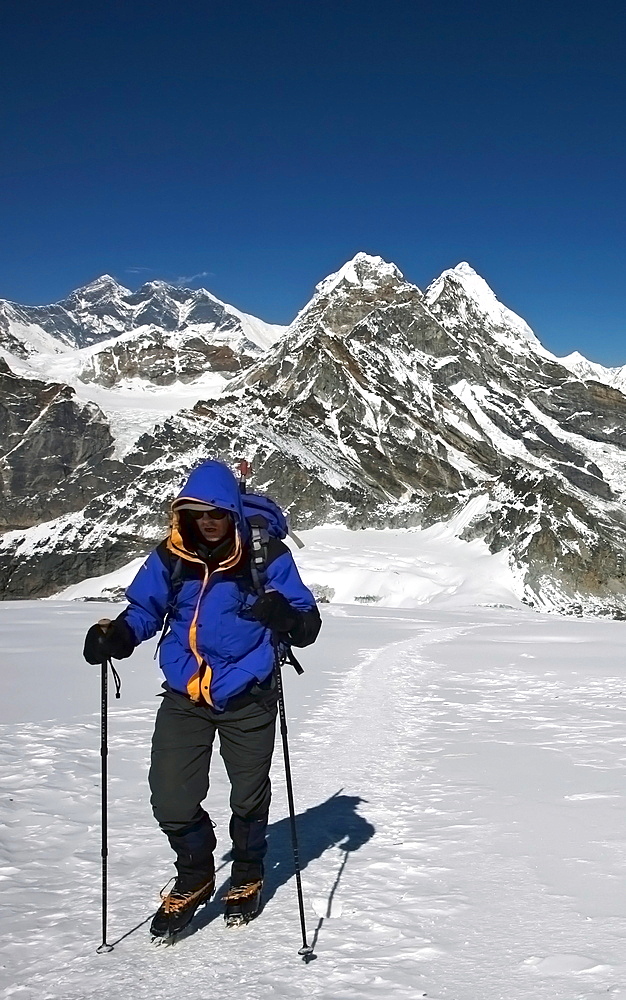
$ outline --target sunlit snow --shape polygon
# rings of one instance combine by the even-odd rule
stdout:
[[[318,958],[305,967],[296,953],[301,942],[289,839],[283,767],[277,746],[265,906],[258,920],[241,931],[226,931],[219,904],[227,875],[228,785],[216,752],[208,803],[218,838],[218,891],[174,948],[154,948],[146,926],[172,869],[169,848],[151,818],[146,777],[150,740],[160,679],[149,642],[120,664],[123,699],[110,705],[109,939],[114,951],[97,956],[100,934],[100,669],[85,665],[80,652],[85,629],[96,619],[117,614],[122,605],[50,601],[1,604],[2,689],[0,771],[2,778],[1,876],[6,904],[0,947],[5,996],[36,1000],[147,1000],[184,994],[190,1000],[236,996],[244,1000],[415,1000],[579,1000],[626,996],[624,861],[626,701],[623,673],[625,645],[623,623],[562,619],[528,611],[470,606],[452,595],[442,604],[411,609],[345,604],[322,606],[324,626],[318,644],[300,652],[306,674],[284,673],[308,936]],[[375,554],[370,533],[360,533],[373,570],[385,549],[383,532]],[[341,550],[314,551],[339,567]],[[400,552],[393,543],[386,551],[389,573]]]

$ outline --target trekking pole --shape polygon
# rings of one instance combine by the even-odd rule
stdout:
[[[102,943],[97,949],[98,954],[107,953],[113,951],[113,945],[107,944],[107,885],[108,863],[108,768],[107,764],[108,752],[108,670],[110,665],[113,674],[116,687],[116,698],[120,697],[121,682],[118,674],[109,658],[103,658],[101,665],[101,744],[100,748],[101,760],[101,822],[102,832],[101,847],[102,881]],[[105,632],[110,624],[110,620],[102,619],[97,623]]]
[[[284,759],[292,844],[302,938],[302,947],[297,951],[306,964],[316,957],[311,946],[307,942],[303,895],[300,870],[300,864],[293,792],[293,788],[288,741],[288,734],[282,680],[281,668],[277,649],[275,643],[275,673],[277,686],[280,723]]]

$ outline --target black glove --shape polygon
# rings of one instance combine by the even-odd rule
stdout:
[[[110,658],[121,659],[129,657],[137,644],[135,637],[131,629],[121,616],[110,623],[106,629],[98,624],[91,626],[86,635],[83,653],[85,660],[91,664],[99,664]]]
[[[269,591],[258,598],[254,605],[249,609],[249,614],[263,625],[275,631],[288,633],[297,625],[301,617],[299,612],[291,606],[284,596],[276,591]]]

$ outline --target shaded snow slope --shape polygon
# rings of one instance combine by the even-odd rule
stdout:
[[[620,623],[557,620],[533,613],[476,609],[400,611],[352,607],[326,608],[320,641],[302,653],[306,674],[285,676],[308,935],[318,958],[305,967],[297,955],[300,940],[281,758],[276,748],[265,908],[257,921],[241,931],[226,931],[219,902],[226,876],[228,785],[216,752],[208,803],[218,836],[218,892],[174,948],[156,948],[148,942],[147,923],[171,870],[169,848],[151,819],[145,774],[159,682],[148,643],[120,665],[124,683],[121,702],[110,702],[110,776],[109,941],[116,946],[108,956],[94,953],[100,941],[99,676],[80,659],[81,638],[91,621],[116,614],[119,606],[22,602],[0,606],[3,669],[0,765],[4,822],[0,834],[6,907],[0,944],[4,997],[31,1000],[151,1000],[184,992],[188,1000],[237,996],[242,1000],[503,1000],[585,1000],[626,997],[624,865],[626,704],[623,681],[624,637]],[[24,655],[44,667],[49,697],[23,697]]]

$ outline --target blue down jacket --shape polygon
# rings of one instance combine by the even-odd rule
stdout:
[[[169,629],[160,646],[160,665],[170,688],[187,694],[194,701],[209,704],[219,711],[224,709],[229,698],[268,678],[273,669],[274,655],[271,631],[245,614],[257,598],[249,573],[249,528],[243,513],[239,486],[232,472],[219,461],[207,461],[194,470],[173,504],[170,534],[150,555],[126,591],[129,606],[122,615],[139,643],[152,637],[162,628],[166,615],[170,612]],[[271,538],[268,550],[266,588],[281,593],[307,624],[293,644],[306,645],[317,637],[320,621],[314,597],[301,580],[289,549],[281,540]],[[184,513],[177,510],[177,504],[193,499],[231,511],[235,529],[234,543],[227,557],[217,564],[201,558],[186,525]],[[172,572],[178,560],[182,560],[180,581],[173,587]]]

